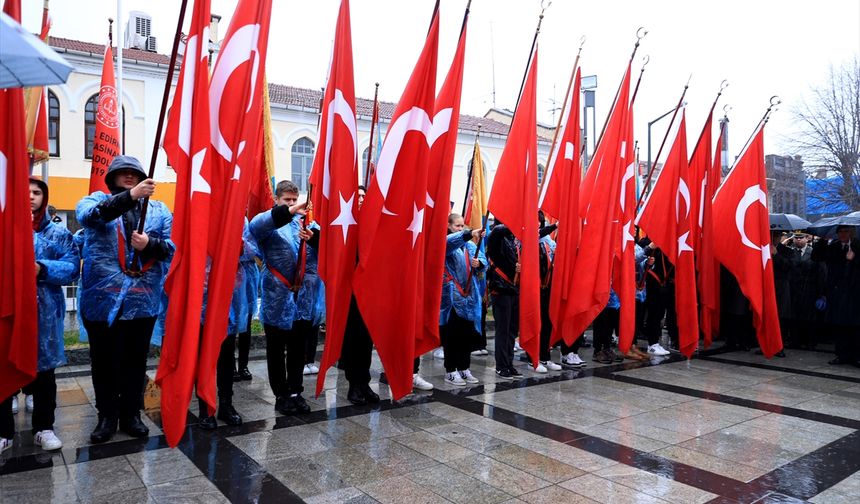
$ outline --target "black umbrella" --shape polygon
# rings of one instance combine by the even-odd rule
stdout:
[[[784,231],[799,230],[808,228],[811,224],[810,222],[794,214],[780,213],[769,214],[770,231]]]
[[[847,215],[825,218],[821,219],[808,227],[809,232],[818,236],[831,238],[835,236],[837,227],[842,226],[850,226],[860,228],[860,215],[849,214]]]

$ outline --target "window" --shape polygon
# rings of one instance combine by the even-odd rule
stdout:
[[[98,106],[98,100],[99,94],[97,92],[87,100],[85,108],[85,159],[92,159],[93,146],[96,127],[96,114]],[[122,113],[122,137],[123,152],[125,149],[125,111],[123,106]]]
[[[299,187],[300,191],[307,191],[307,180],[312,167],[315,145],[309,138],[303,137],[294,143],[291,150],[291,180]]]
[[[59,157],[60,153],[59,146],[60,118],[60,111],[58,98],[50,89],[47,96],[48,110],[48,135],[49,155],[52,157]]]
[[[359,183],[363,185],[366,178],[367,178],[366,174],[368,169],[368,161],[367,157],[370,149],[368,146],[363,152],[359,161],[361,169],[359,175]]]
[[[537,164],[538,171],[537,175],[538,181],[538,185],[542,184],[545,171],[545,166],[541,164]]]

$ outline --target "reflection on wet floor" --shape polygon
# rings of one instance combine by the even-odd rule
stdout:
[[[518,362],[526,379],[496,383],[492,356],[472,358],[472,371],[481,383],[470,388],[446,385],[441,361],[425,356],[420,371],[437,389],[392,404],[386,385],[372,384],[384,399],[378,406],[354,406],[346,401],[346,384],[341,371],[331,369],[323,396],[308,399],[312,412],[295,418],[277,415],[263,360],[250,363],[254,380],[235,384],[234,404],[246,419],[243,425],[209,432],[196,428],[196,405],[189,412],[189,428],[178,449],[168,448],[160,429],[160,390],[150,381],[145,392],[145,421],[150,428],[149,439],[133,439],[121,434],[105,445],[89,446],[88,435],[97,422],[91,381],[86,368],[59,370],[56,432],[64,442],[63,450],[49,454],[32,445],[27,412],[16,417],[19,432],[14,447],[0,456],[0,502],[316,502],[384,503],[453,502],[475,503],[608,502],[855,502],[860,489],[860,368],[827,366],[828,353],[796,351],[775,362],[744,352],[714,352],[688,362],[675,355],[650,362],[601,365],[590,362],[590,350],[582,350],[588,368],[537,375]],[[305,390],[312,390],[314,377],[308,377]],[[374,359],[374,377],[381,369]]]

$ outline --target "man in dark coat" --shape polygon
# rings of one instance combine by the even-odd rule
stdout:
[[[809,235],[802,233],[795,233],[790,245],[793,255],[790,275],[791,293],[791,310],[790,319],[791,343],[797,347],[811,350],[815,348],[816,343],[813,337],[813,327],[822,320],[823,313],[816,308],[816,301],[824,295],[824,287],[826,271],[823,264],[819,262],[812,261],[812,248]]]
[[[825,322],[829,324],[836,339],[836,357],[828,363],[833,364],[858,364],[860,331],[860,256],[860,241],[854,235],[853,227],[840,225],[837,229],[837,238],[828,242],[822,239],[813,244],[812,260],[825,263],[827,268],[826,287],[826,303]]]

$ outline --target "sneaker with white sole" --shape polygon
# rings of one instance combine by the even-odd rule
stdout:
[[[34,396],[32,395],[25,395],[25,411],[28,412],[33,412],[34,410]]]
[[[670,355],[670,352],[662,347],[659,342],[649,346],[647,352],[647,353],[658,356],[665,356]]]
[[[459,372],[455,371],[456,372],[452,372],[446,373],[445,379],[444,381],[449,384],[456,386],[460,386],[461,387],[466,385],[466,383],[461,376]]]
[[[562,370],[562,366],[561,366],[550,360],[551,361],[540,361],[540,364],[544,366],[550,371],[558,371]]]
[[[433,357],[436,359],[444,359],[444,349],[440,347],[433,351]]]
[[[310,367],[306,364],[303,369],[303,375],[308,375],[312,374]]]
[[[475,350],[470,353],[471,356],[482,356],[486,354],[482,353],[482,350]]]
[[[422,377],[418,374],[416,372],[413,376],[413,388],[424,391],[429,391],[434,389],[434,385],[427,381]]]
[[[578,354],[574,352],[571,352],[562,358],[561,363],[563,367],[579,368],[585,366],[586,362],[582,360]]]
[[[515,353],[523,352],[525,350],[520,346],[518,338],[515,342],[514,349],[513,349]]]
[[[311,373],[309,374],[317,374],[320,372],[320,368],[314,364],[309,364],[308,367]]]
[[[36,433],[34,437],[34,444],[43,448],[43,449],[48,451],[60,449],[63,445],[62,441],[58,438],[52,430],[44,430]]]
[[[479,383],[479,380],[475,377],[474,377],[469,369],[465,369],[467,370],[458,371],[461,377],[466,383],[471,384],[475,384]]]
[[[18,399],[17,395],[12,397],[12,412],[13,414],[17,414],[19,410],[19,406]]]
[[[13,447],[13,441],[12,439],[0,438],[0,452],[2,452]]]
[[[548,371],[547,367],[542,363],[538,363],[540,364],[533,370],[537,373],[544,374],[548,372]]]

